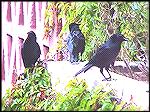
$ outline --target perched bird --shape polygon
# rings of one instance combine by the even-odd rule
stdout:
[[[121,44],[122,42],[128,40],[121,34],[113,34],[104,44],[100,46],[100,49],[99,47],[96,53],[95,53],[89,61],[80,71],[75,74],[75,76],[76,76],[82,72],[84,72],[84,73],[93,66],[95,66],[101,69],[100,70],[100,71],[102,75],[103,75],[106,80],[110,79],[111,81],[111,76],[108,70],[109,70],[110,65],[112,65],[113,67],[116,58],[121,48]],[[108,77],[107,79],[103,73],[103,68],[105,68],[109,75],[109,79]]]
[[[27,33],[28,35],[28,36],[24,43],[22,47],[21,52],[22,57],[25,68],[32,67],[33,67],[40,56],[41,52],[40,47],[36,41],[36,37],[37,38],[35,33],[32,31],[31,31]]]
[[[82,61],[82,55],[84,51],[85,47],[85,38],[80,29],[79,30],[79,25],[81,24],[71,23],[69,26],[70,34],[68,35],[67,42],[67,48],[70,54],[70,62],[77,62],[79,59],[79,54],[80,52],[81,59]]]

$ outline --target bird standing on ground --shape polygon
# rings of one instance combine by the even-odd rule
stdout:
[[[27,33],[28,35],[28,36],[24,43],[22,47],[21,52],[22,57],[25,68],[32,67],[33,67],[40,56],[41,52],[39,44],[36,42],[36,38],[37,38],[35,33],[32,31],[31,31]]]
[[[116,57],[117,57],[119,52],[121,48],[121,44],[122,42],[128,40],[121,34],[114,34],[108,39],[110,40],[107,40],[103,45],[102,44],[100,48],[98,48],[97,52],[93,55],[89,62],[78,72],[74,75],[76,76],[80,74],[81,72],[85,72],[84,73],[93,66],[95,66],[101,69],[100,70],[100,71],[102,75],[103,75],[106,80],[110,79],[111,81],[111,76],[108,70],[109,70],[110,65],[112,65],[113,67]],[[105,68],[109,75],[109,79],[108,77],[107,79],[103,73],[103,68]]]
[[[84,51],[85,47],[85,40],[84,36],[79,28],[79,25],[81,24],[71,23],[69,26],[70,33],[67,39],[67,47],[70,54],[70,62],[76,62],[80,59],[77,58],[79,58],[79,54],[80,52],[81,59],[82,61],[82,55]]]

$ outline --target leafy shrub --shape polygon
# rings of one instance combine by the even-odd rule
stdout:
[[[40,106],[40,102],[42,102],[45,97],[48,97],[49,93],[51,93],[52,90],[51,85],[51,79],[50,75],[47,70],[43,67],[38,67],[33,69],[33,73],[30,73],[28,68],[27,70],[26,68],[25,74],[28,77],[24,80],[18,80],[16,84],[14,85],[13,85],[12,89],[8,89],[6,94],[3,98],[3,110],[9,110],[7,111],[14,110],[37,110],[37,104],[39,104],[38,107]],[[41,107],[40,109],[42,109]]]
[[[106,41],[113,33],[117,33],[119,32],[129,39],[130,40],[121,46],[127,49],[126,51],[128,55],[127,58],[131,60],[132,61],[139,60],[137,57],[140,50],[141,48],[147,56],[149,52],[147,52],[149,48],[147,42],[148,44],[149,35],[148,37],[149,32],[148,28],[149,26],[148,21],[149,23],[149,10],[148,12],[149,7],[147,6],[149,6],[148,2],[116,2],[112,1],[114,2],[49,2],[49,4],[46,10],[45,18],[45,22],[47,23],[49,19],[49,26],[52,26],[52,10],[50,10],[54,7],[58,9],[59,10],[58,17],[59,19],[63,19],[64,20],[63,24],[62,29],[58,37],[60,39],[58,44],[59,48],[59,49],[64,46],[62,42],[62,38],[63,34],[66,38],[66,34],[69,30],[69,24],[73,22],[75,22],[81,24],[80,28],[85,37],[86,42],[85,51],[83,54],[83,59],[85,60],[89,60],[90,58],[90,53],[93,53],[96,47],[100,45]],[[119,53],[119,57],[124,57],[124,53],[123,56]],[[46,31],[49,32],[49,30]]]
[[[51,81],[51,77],[47,70],[43,67],[35,67],[33,71],[33,73],[29,73],[27,68],[27,72],[24,73],[27,74],[27,78],[25,80],[21,80],[21,82],[17,81],[17,82],[13,87],[12,89],[8,89],[5,95],[2,99],[2,110],[9,111],[15,111],[19,110],[20,111],[24,111],[35,110],[33,111],[42,110],[47,111],[56,110],[56,111],[60,110],[67,111],[72,110],[76,111],[83,110],[91,111],[95,110],[100,111],[100,110],[104,111],[111,110],[140,110],[140,108],[135,105],[133,104],[135,103],[129,103],[125,102],[118,98],[115,92],[116,91],[112,89],[108,89],[108,85],[104,86],[100,85],[95,87],[91,90],[88,90],[88,86],[85,80],[83,79],[75,78],[69,81],[65,88],[65,94],[63,94],[52,89]]]

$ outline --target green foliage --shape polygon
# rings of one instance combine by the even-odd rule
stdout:
[[[40,107],[40,109],[43,109],[42,105],[41,108],[40,106],[41,102],[43,106],[42,97],[43,99],[46,95],[48,97],[52,90],[51,85],[51,79],[50,75],[47,70],[43,67],[36,67],[33,69],[33,73],[30,73],[28,68],[25,71],[25,75],[27,75],[27,78],[24,80],[18,80],[16,84],[10,89],[7,90],[6,94],[3,98],[3,106],[2,110],[10,111],[13,110],[35,110],[33,109],[38,110],[38,108],[36,108],[36,105],[39,104],[38,107]]]
[[[88,89],[88,86],[85,80],[79,78],[75,78],[69,81],[65,88],[65,93],[63,94],[59,92],[57,92],[51,88],[51,79],[50,75],[47,70],[42,67],[37,67],[33,69],[33,74],[32,74],[28,72],[27,77],[27,79],[21,81],[14,85],[13,88],[7,90],[6,94],[5,95],[2,99],[2,110],[5,111],[31,111],[29,110],[36,111],[42,111],[40,110],[49,111],[77,111],[81,110],[86,111],[99,111],[118,110],[116,111],[123,110],[139,110],[141,109],[132,103],[129,104],[125,106],[125,104],[127,104],[127,102],[125,102],[120,99],[118,104],[117,97],[115,90],[114,90],[109,87],[109,85],[103,86],[104,85],[99,85],[95,87],[91,90]]]
[[[126,57],[130,60],[140,60],[134,55],[138,55],[139,49],[136,45],[136,44],[140,42],[140,46],[144,52],[149,50],[147,46],[146,48],[146,41],[148,41],[148,31],[149,33],[148,26],[149,15],[148,8],[148,2],[56,2],[56,4],[60,10],[60,12],[58,15],[59,18],[64,18],[65,22],[59,35],[59,36],[62,40],[61,36],[70,30],[68,29],[69,25],[69,24],[73,22],[80,23],[80,28],[84,35],[86,39],[86,44],[85,51],[83,55],[84,59],[87,60],[90,58],[91,53],[94,53],[96,47],[100,45],[105,42],[107,38],[108,38],[114,33],[119,32],[126,36],[129,40],[126,44],[126,48],[132,48],[127,50],[128,57]],[[111,15],[111,11],[112,7],[115,10],[113,18]],[[119,57],[123,57],[120,53]],[[135,41],[132,40],[139,40],[139,42]],[[140,35],[138,34],[142,34],[142,36]]]

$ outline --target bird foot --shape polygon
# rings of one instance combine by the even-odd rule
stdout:
[[[116,81],[117,79],[112,78],[111,80]]]
[[[72,65],[78,65],[80,63],[78,62],[73,62]]]
[[[84,60],[80,60],[79,62],[84,62]]]
[[[116,81],[117,79],[110,78],[106,78],[101,81]]]
[[[111,81],[111,78],[106,78],[101,81]]]

